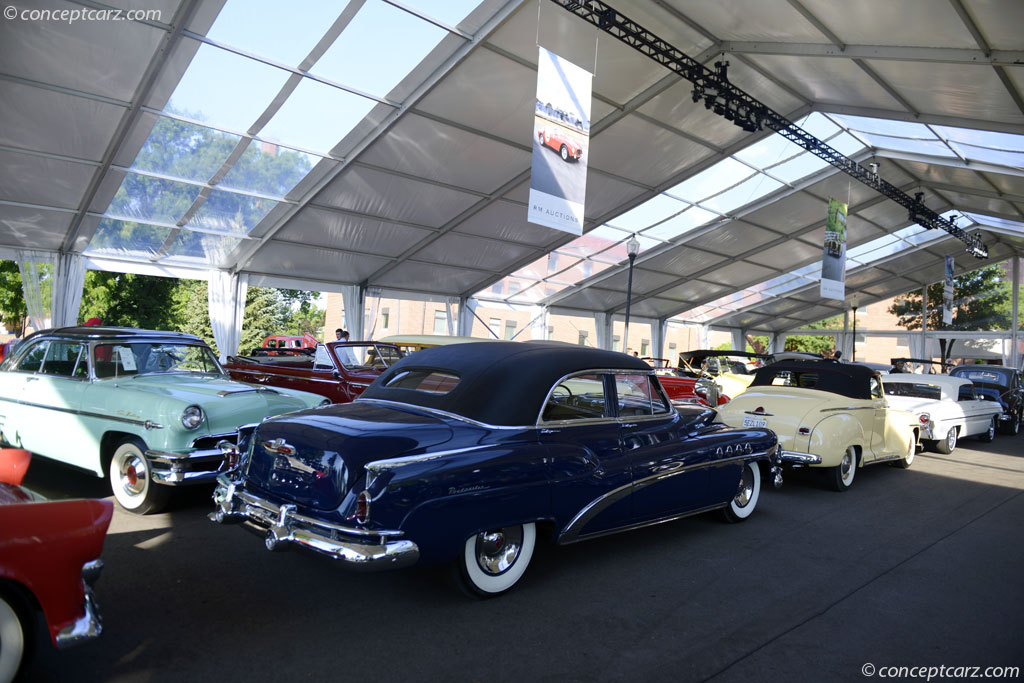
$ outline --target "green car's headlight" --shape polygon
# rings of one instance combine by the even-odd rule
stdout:
[[[191,405],[184,410],[181,419],[182,425],[189,430],[193,430],[199,427],[202,423],[204,419],[204,414],[200,406],[195,405]]]

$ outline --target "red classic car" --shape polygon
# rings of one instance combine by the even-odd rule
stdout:
[[[300,336],[274,335],[266,337],[261,348],[253,349],[253,355],[280,355],[282,351],[303,351],[307,353],[312,353],[318,343],[317,339],[308,334]]]
[[[30,458],[28,451],[3,448],[0,452],[0,681],[13,681],[26,666],[34,646],[32,640],[39,611],[45,618],[52,641],[57,648],[63,648],[99,637],[103,626],[91,587],[101,574],[102,563],[99,559],[107,530],[112,518],[113,502],[105,500],[72,500],[48,501],[20,485]]]
[[[569,135],[557,129],[551,128],[543,128],[538,133],[538,143],[558,151],[563,161],[578,161],[582,158],[583,152],[583,147]]]
[[[271,356],[229,356],[224,366],[232,379],[254,384],[307,391],[321,395],[336,403],[347,403],[357,398],[378,375],[404,355],[397,346],[375,342],[345,342],[338,341],[317,345],[313,356],[302,354]]]

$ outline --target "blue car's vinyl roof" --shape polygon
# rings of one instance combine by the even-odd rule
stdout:
[[[441,410],[493,425],[519,425],[534,424],[548,392],[557,380],[571,373],[589,370],[617,370],[651,372],[650,366],[638,358],[618,352],[553,342],[487,342],[449,345],[422,350],[404,358],[386,371],[363,393],[362,398],[391,400]],[[409,389],[386,386],[390,379],[408,370],[429,370],[459,375],[459,384],[447,394],[439,395]]]

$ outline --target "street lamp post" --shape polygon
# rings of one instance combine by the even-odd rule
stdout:
[[[629,259],[629,267],[627,287],[627,296],[625,316],[625,323],[623,347],[623,352],[628,349],[628,337],[630,317],[630,310],[632,283],[634,263],[639,250],[640,245],[634,234],[627,243],[627,251]]]

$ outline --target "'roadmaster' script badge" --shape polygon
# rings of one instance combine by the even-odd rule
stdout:
[[[750,443],[745,443],[741,444],[738,444],[734,446],[731,445],[724,448],[720,446],[716,449],[715,455],[719,457],[726,456],[748,454],[752,454],[753,450]]]
[[[262,446],[267,453],[273,455],[283,455],[288,456],[295,455],[296,451],[296,448],[286,443],[284,439],[278,438],[277,439],[269,440],[262,442]]]

